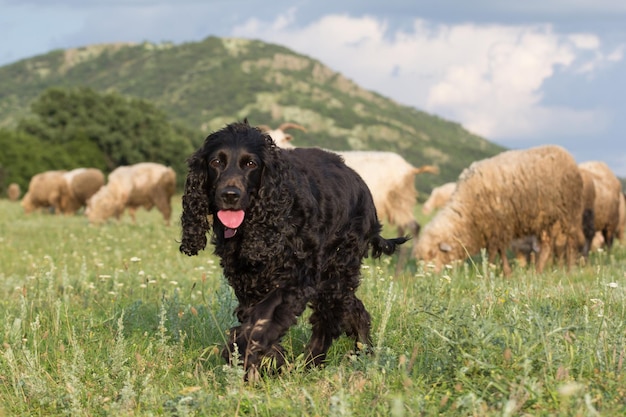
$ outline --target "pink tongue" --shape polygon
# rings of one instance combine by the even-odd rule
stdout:
[[[244,210],[221,210],[217,212],[217,216],[221,223],[226,227],[231,229],[235,229],[239,227],[243,221],[245,214]]]

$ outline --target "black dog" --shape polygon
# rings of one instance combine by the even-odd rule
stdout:
[[[207,243],[206,233],[213,227],[212,240],[226,276],[240,303],[235,312],[241,325],[231,329],[228,344],[222,353],[228,361],[237,348],[246,370],[256,372],[264,358],[274,361],[277,367],[285,363],[280,341],[290,326],[294,325],[308,304],[313,310],[311,317],[312,335],[306,351],[308,364],[319,365],[324,359],[332,341],[344,332],[370,347],[370,317],[363,304],[355,295],[360,279],[361,262],[371,248],[373,257],[393,253],[407,238],[384,239],[380,235],[381,229],[370,192],[363,180],[335,154],[315,148],[287,150],[278,148],[270,137],[245,122],[231,124],[207,137],[203,146],[188,158],[189,171],[183,197],[181,252],[191,256],[204,249]]]

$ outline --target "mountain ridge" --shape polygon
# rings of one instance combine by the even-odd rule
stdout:
[[[46,89],[53,86],[62,87],[87,86],[101,92],[114,92],[147,100],[162,110],[172,119],[205,135],[233,121],[247,118],[252,124],[276,126],[284,122],[296,122],[306,127],[307,131],[294,133],[296,146],[317,146],[338,150],[354,149],[396,151],[416,166],[430,164],[439,165],[441,173],[437,176],[420,176],[416,183],[420,191],[427,192],[434,186],[457,178],[459,173],[473,161],[494,155],[506,149],[466,130],[459,124],[398,103],[375,92],[363,89],[351,80],[314,59],[279,45],[245,39],[209,37],[201,41],[180,44],[126,43],[102,44],[54,51],[0,67],[0,127],[10,128],[29,113],[29,104]]]

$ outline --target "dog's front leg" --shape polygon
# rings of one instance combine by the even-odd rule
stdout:
[[[231,330],[229,341],[223,352],[223,356],[227,361],[232,362],[234,354],[237,351],[247,375],[254,372],[263,365],[267,369],[278,368],[284,364],[283,350],[279,342],[289,328],[296,323],[297,317],[304,309],[306,303],[300,302],[293,306],[294,299],[293,295],[285,297],[282,291],[277,289],[269,293],[264,299],[239,313],[241,324]],[[264,358],[270,359],[266,365],[262,363]]]

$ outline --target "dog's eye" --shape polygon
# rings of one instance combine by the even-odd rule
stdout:
[[[244,166],[249,169],[252,169],[257,167],[257,163],[256,162],[252,160],[249,160],[245,162]]]
[[[218,168],[224,165],[222,160],[218,158],[215,158],[209,161],[209,165],[214,168]]]

